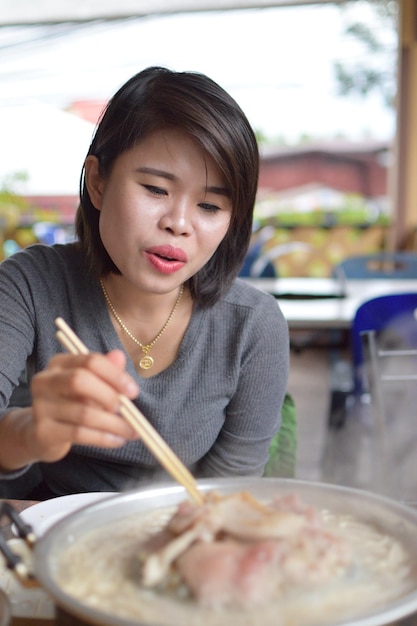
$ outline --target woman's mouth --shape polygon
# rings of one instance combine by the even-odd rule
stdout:
[[[162,273],[169,274],[179,271],[184,266],[187,261],[187,254],[181,249],[170,246],[157,246],[144,251],[153,268]]]

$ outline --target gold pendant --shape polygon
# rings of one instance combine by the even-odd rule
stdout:
[[[148,355],[144,355],[140,360],[139,363],[139,367],[142,369],[146,370],[150,369],[153,365],[154,361],[152,357]]]

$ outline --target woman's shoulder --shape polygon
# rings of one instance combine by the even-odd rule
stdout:
[[[3,290],[17,289],[21,295],[25,294],[30,301],[35,300],[39,302],[43,299],[53,299],[58,301],[69,296],[73,299],[79,297],[92,296],[92,285],[94,280],[85,263],[75,243],[50,245],[35,244],[15,253],[0,264],[0,284]]]
[[[233,282],[232,286],[224,298],[225,302],[239,306],[244,306],[254,308],[260,307],[279,308],[276,299],[269,293],[253,286],[249,284],[245,281],[239,278],[238,278]]]
[[[64,266],[68,269],[73,268],[80,267],[81,262],[76,243],[69,243],[67,244],[56,244],[52,245],[38,244],[31,245],[17,252],[3,261],[1,265],[5,268],[19,268],[22,272],[35,273],[38,271],[43,271],[59,272]]]
[[[232,316],[237,320],[252,320],[252,324],[259,325],[265,325],[272,324],[281,330],[288,326],[277,301],[274,296],[267,292],[254,287],[238,277],[230,289],[224,297],[223,302],[225,307],[220,315]]]

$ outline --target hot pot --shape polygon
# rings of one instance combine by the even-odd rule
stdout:
[[[57,565],[64,551],[86,533],[103,525],[114,524],[129,515],[145,513],[162,508],[172,507],[188,497],[183,487],[171,483],[154,486],[119,494],[88,505],[60,520],[35,542],[33,549],[33,565],[35,579],[53,599],[57,607],[58,623],[99,624],[103,626],[148,626],[143,622],[128,620],[88,606],[68,595],[61,587],[56,578]],[[417,573],[417,511],[375,494],[340,486],[287,479],[269,478],[256,479],[250,478],[232,478],[228,479],[208,479],[199,481],[199,487],[203,493],[213,489],[225,495],[241,491],[250,491],[258,499],[268,500],[274,495],[297,493],[304,502],[320,509],[328,509],[335,513],[350,514],[365,522],[373,524],[402,542],[411,558]],[[417,575],[414,587],[399,599],[351,620],[335,622],[332,626],[383,626],[400,620],[417,611]],[[170,626],[166,621],[158,626]]]

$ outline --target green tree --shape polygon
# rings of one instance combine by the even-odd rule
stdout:
[[[11,237],[19,223],[22,215],[28,208],[28,203],[26,199],[18,194],[15,190],[19,183],[27,179],[26,174],[18,172],[4,179],[0,183],[0,262],[3,258],[5,253],[4,248],[5,241]]]
[[[339,95],[355,94],[364,97],[371,93],[378,93],[386,106],[391,107],[395,106],[398,39],[397,31],[398,13],[398,4],[396,0],[365,0],[361,2],[351,2],[340,5],[345,23],[344,32],[352,41],[353,47],[353,53],[349,58],[339,59],[334,62],[334,71]]]
[[[19,221],[21,213],[27,209],[28,203],[26,199],[18,194],[15,190],[19,183],[27,180],[27,175],[23,172],[16,172],[16,173],[5,178],[3,180],[0,185],[0,230],[6,231],[5,230],[15,227]]]

